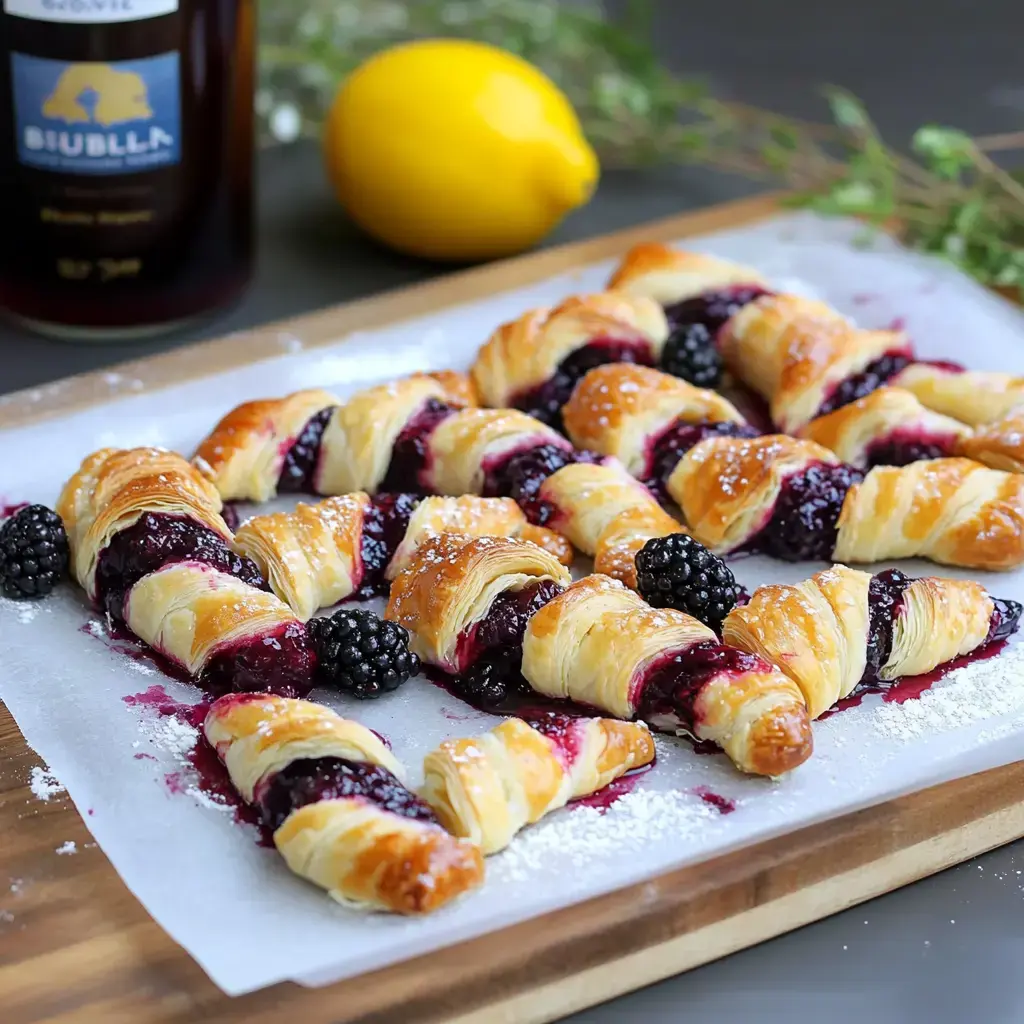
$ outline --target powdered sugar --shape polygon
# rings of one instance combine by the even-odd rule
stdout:
[[[75,841],[67,841],[54,851],[58,855],[72,855],[77,853],[77,847]]]
[[[916,700],[883,704],[870,716],[871,728],[886,737],[910,742],[922,736],[948,732],[970,723],[1024,711],[1024,645],[1009,648],[1000,656],[955,670]]]
[[[145,719],[140,725],[140,730],[152,743],[171,754],[182,764],[187,763],[187,756],[194,748],[199,736],[197,729],[173,716],[166,716],[155,720]]]
[[[31,769],[29,785],[34,796],[41,801],[48,802],[52,797],[65,792],[65,788],[48,767],[46,768],[36,766]]]

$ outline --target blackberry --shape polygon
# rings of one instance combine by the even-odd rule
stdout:
[[[68,538],[62,521],[56,512],[42,505],[25,506],[0,527],[0,594],[8,598],[19,599],[47,596],[67,573],[69,558]]]
[[[329,617],[310,620],[307,629],[318,659],[318,682],[331,686],[361,699],[374,698],[396,689],[420,670],[419,658],[408,650],[408,630],[394,622],[383,620],[369,610],[342,610]]]
[[[684,324],[674,328],[666,342],[662,355],[662,367],[664,371],[701,388],[714,388],[720,383],[722,375],[722,359],[715,345],[714,337],[705,324],[699,322]]]
[[[743,592],[725,562],[687,534],[678,533],[649,540],[636,557],[638,588],[645,600],[654,607],[671,607],[689,614],[719,633],[725,617],[739,601]]]
[[[492,655],[478,660],[465,672],[458,677],[458,694],[469,703],[485,710],[494,708],[506,702],[510,696],[527,692],[529,688],[519,673],[520,658],[514,656],[502,657],[511,653],[506,651],[495,651]]]

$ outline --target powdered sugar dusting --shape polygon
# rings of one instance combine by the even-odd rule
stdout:
[[[75,841],[67,841],[54,851],[58,855],[72,855],[77,853],[77,847]]]
[[[882,704],[871,717],[871,726],[879,733],[888,738],[907,741],[956,729],[970,723],[1024,711],[1024,644],[1007,650],[1000,656],[955,670],[933,688],[923,693],[919,699],[898,703]]]
[[[41,801],[48,802],[52,797],[65,792],[65,788],[49,768],[36,766],[31,769],[29,785],[34,796]]]

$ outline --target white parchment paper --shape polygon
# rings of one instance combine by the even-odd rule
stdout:
[[[778,782],[740,777],[723,756],[697,756],[685,742],[659,737],[657,766],[603,816],[591,808],[566,809],[522,835],[508,852],[490,860],[485,888],[423,921],[360,915],[332,903],[322,892],[292,876],[274,852],[257,846],[252,831],[184,784],[167,785],[168,774],[181,781],[183,768],[154,716],[122,699],[158,683],[186,703],[199,700],[198,690],[165,678],[104,642],[78,592],[68,586],[52,601],[28,605],[0,601],[0,694],[31,744],[59,777],[106,855],[150,913],[228,993],[241,993],[288,978],[316,985],[363,972],[652,876],[702,858],[899,794],[1024,757],[1024,652],[1019,647],[943,681],[916,706],[885,704],[877,696],[816,725],[814,758],[790,777]],[[316,385],[344,393],[415,370],[464,366],[497,323],[578,291],[600,289],[611,267],[610,262],[403,324],[351,337],[341,346],[307,351],[293,338],[281,358],[0,435],[0,501],[52,501],[83,455],[102,445],[162,444],[188,453],[225,411],[242,400]],[[684,243],[691,247],[756,265],[780,287],[818,295],[866,326],[881,327],[899,318],[926,357],[957,359],[975,368],[1024,372],[1024,319],[1019,311],[940,263],[901,251],[887,239],[866,250],[851,246],[856,227],[800,214]],[[394,694],[369,704],[313,694],[386,735],[416,781],[423,755],[444,737],[481,732],[495,722],[425,681],[416,679]],[[735,562],[737,577],[750,588],[765,582],[795,582],[819,568],[752,558]],[[1024,572],[977,576],[996,595],[1024,600]],[[736,803],[736,812],[721,815],[695,792],[700,786]],[[914,575],[936,571],[921,562],[901,566]]]

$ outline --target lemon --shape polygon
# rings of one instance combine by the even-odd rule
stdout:
[[[598,163],[568,99],[543,73],[519,57],[489,45],[460,40],[427,40],[401,45],[379,53],[358,68],[341,86],[327,120],[324,143],[328,171],[341,203],[364,230],[399,251],[432,259],[466,261],[492,258],[517,253],[539,242],[570,210],[588,201],[598,180]]]

